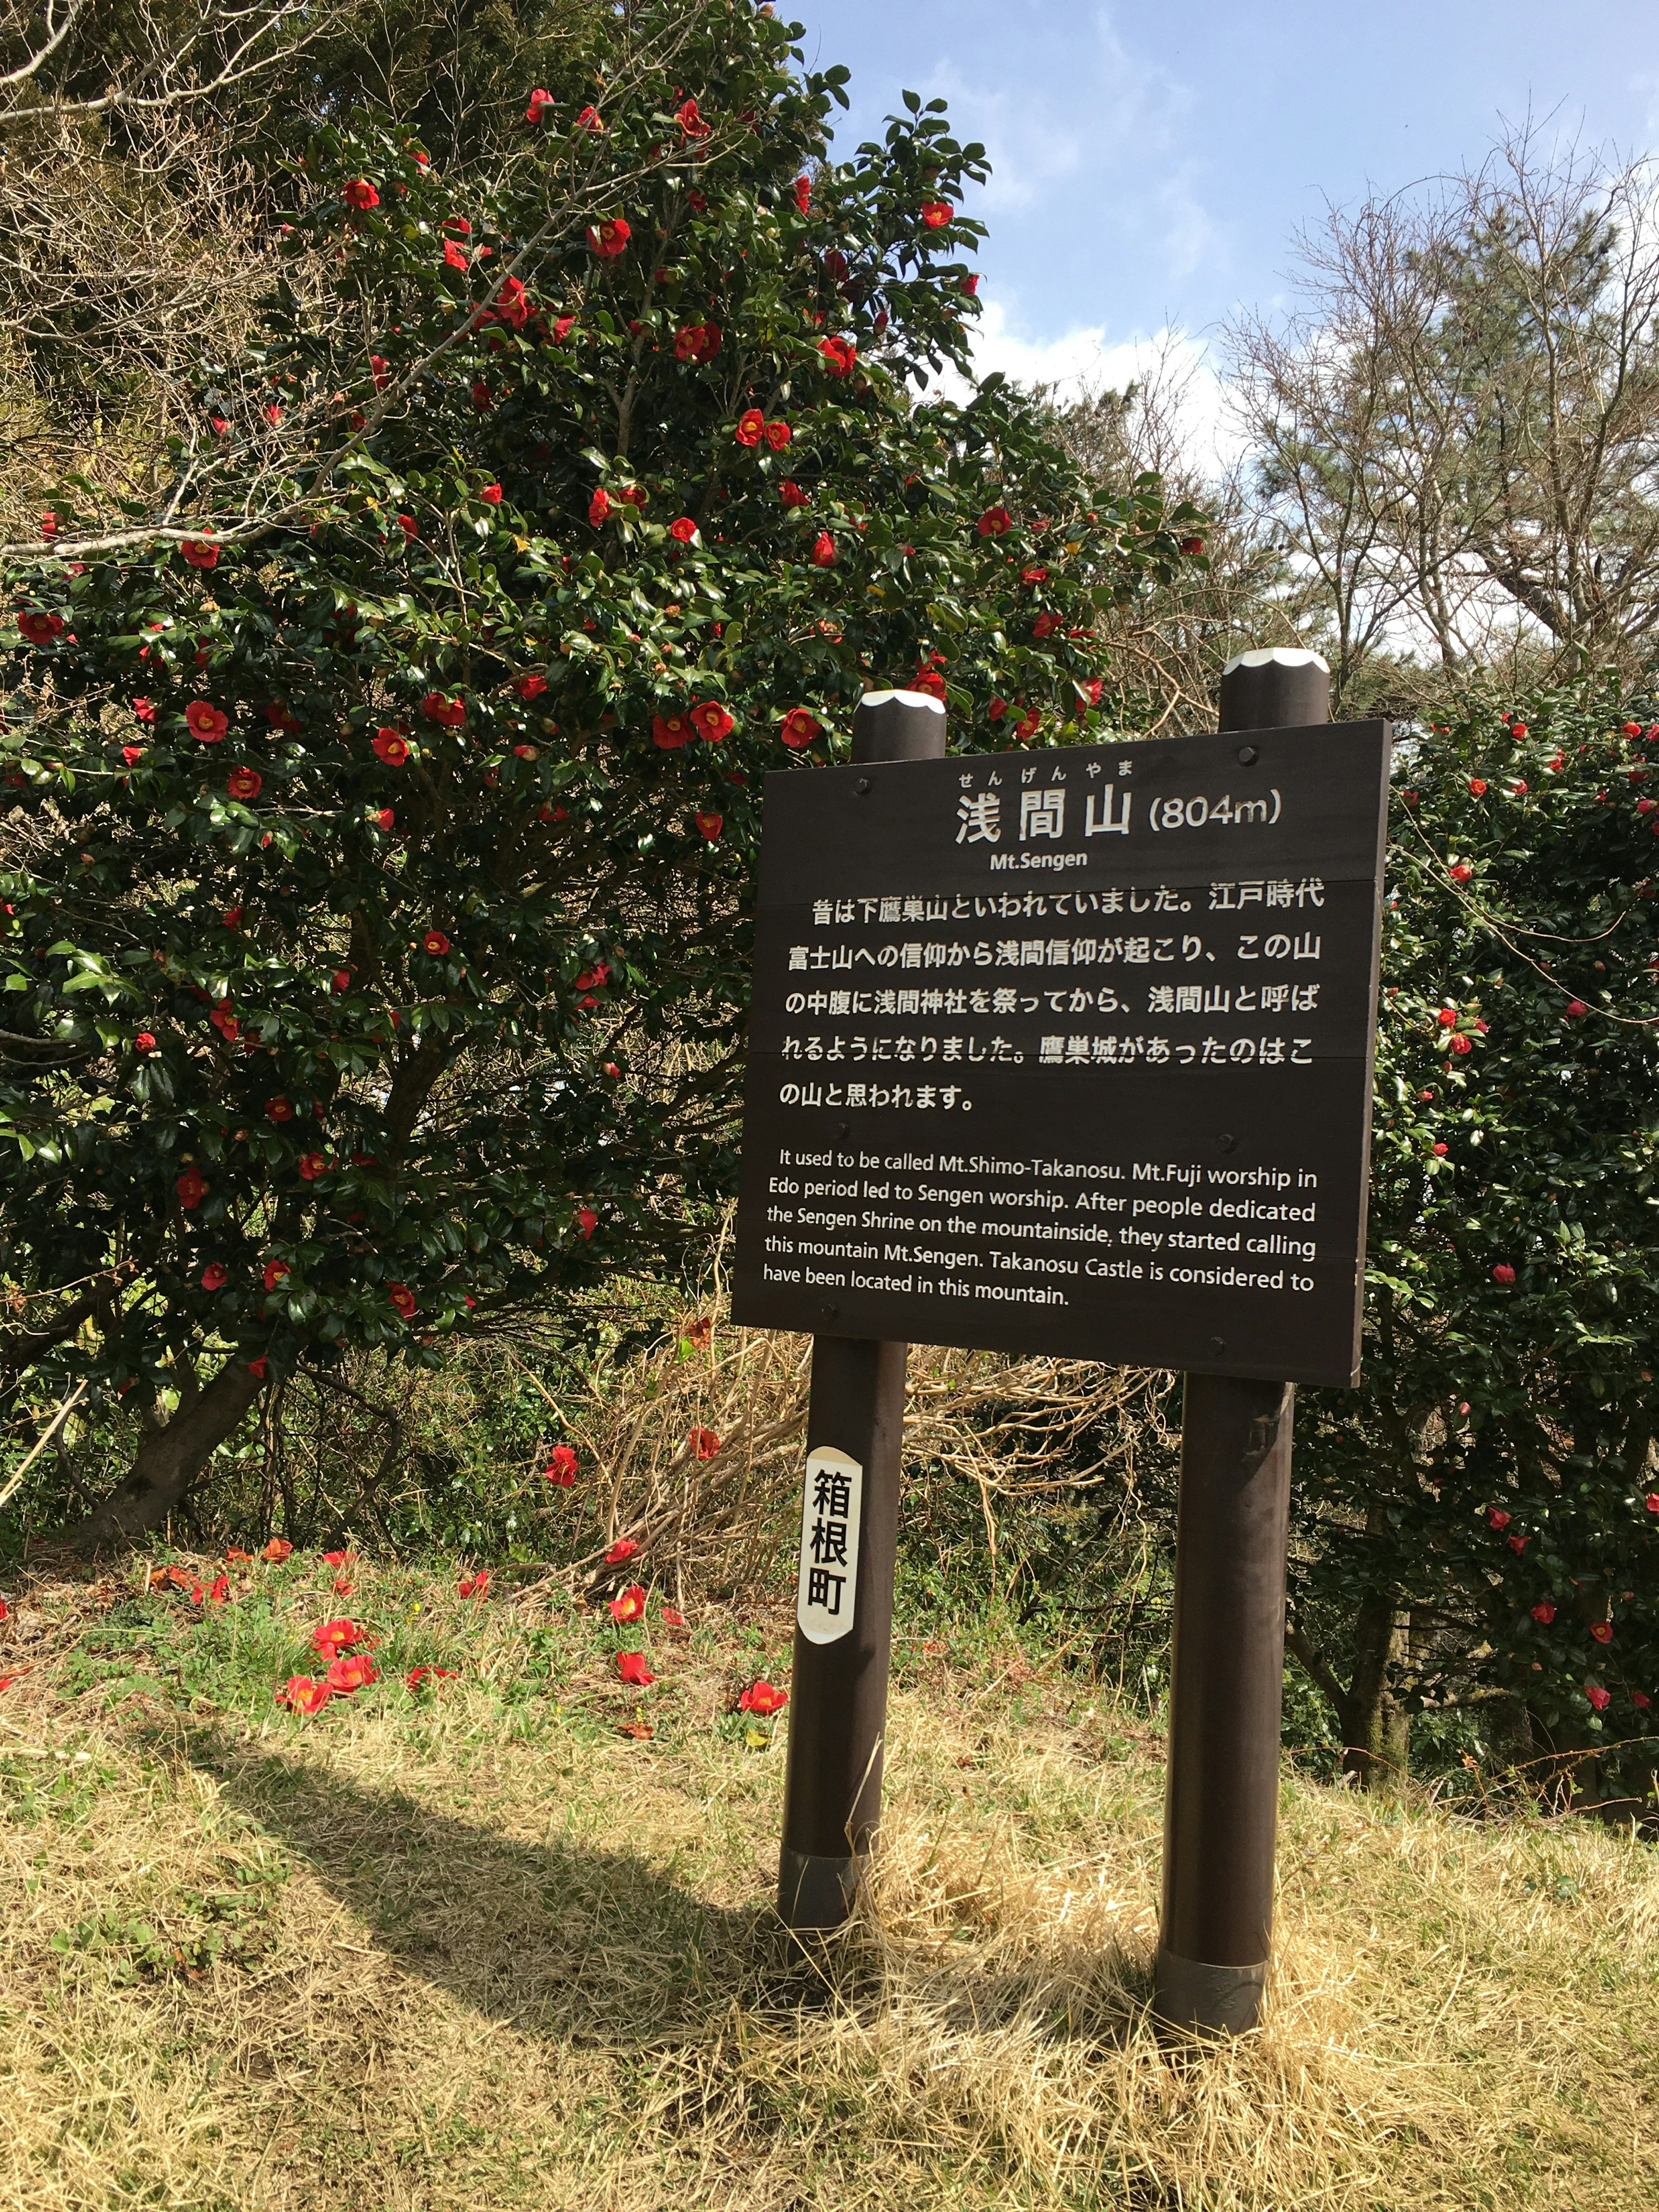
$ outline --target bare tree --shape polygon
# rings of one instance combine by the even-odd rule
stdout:
[[[1650,210],[1651,165],[1549,147],[1532,124],[1505,137],[1483,165],[1415,194],[1372,199],[1299,239],[1301,307],[1280,325],[1245,316],[1230,331],[1238,417],[1256,457],[1262,502],[1291,563],[1327,596],[1338,696],[1351,695],[1377,657],[1415,652],[1445,672],[1514,657],[1566,674],[1607,663],[1632,674],[1651,664],[1659,623],[1659,243]]]
[[[1105,497],[1122,494],[1146,477],[1160,479],[1171,507],[1186,504],[1200,514],[1191,532],[1204,548],[1205,565],[1183,568],[1173,581],[1102,616],[1099,627],[1111,648],[1117,682],[1126,697],[1126,721],[1140,731],[1210,726],[1222,668],[1232,653],[1258,644],[1323,642],[1324,611],[1317,595],[1296,574],[1260,519],[1237,468],[1207,474],[1194,457],[1194,386],[1200,369],[1190,349],[1172,332],[1137,381],[1121,390],[1101,386],[1062,404],[1047,390],[1059,439]]]

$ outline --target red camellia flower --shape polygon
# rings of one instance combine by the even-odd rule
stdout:
[[[1590,1631],[1592,1637],[1604,1645],[1611,1643],[1613,1633],[1613,1625],[1609,1620],[1592,1623]]]
[[[191,1166],[178,1177],[175,1187],[181,1207],[185,1210],[193,1210],[199,1206],[210,1188],[197,1169]]]
[[[1449,875],[1453,881],[1460,884],[1469,880],[1474,872],[1472,866],[1467,863],[1457,862],[1450,865],[1448,871]]]
[[[372,750],[385,764],[398,766],[406,764],[410,756],[408,744],[403,734],[394,728],[381,726],[372,742]]]
[[[327,1704],[332,1692],[325,1682],[319,1682],[308,1676],[295,1674],[274,1692],[276,1701],[299,1714],[313,1717]]]
[[[946,682],[942,673],[935,668],[924,668],[918,671],[907,688],[913,691],[931,696],[943,702],[946,700]]]
[[[824,569],[835,564],[836,557],[836,546],[832,535],[825,529],[819,533],[813,545],[811,556],[812,564]]]
[[[779,491],[781,501],[787,509],[797,508],[806,504],[806,495],[799,484],[792,480],[784,480],[780,483]]]
[[[392,1283],[387,1286],[387,1295],[396,1311],[406,1321],[413,1317],[416,1310],[416,1303],[411,1291],[402,1283]]]
[[[1486,1517],[1489,1524],[1494,1530],[1500,1531],[1508,1525],[1512,1516],[1507,1512],[1494,1507],[1488,1510]]]
[[[1644,1503],[1647,1510],[1651,1513],[1659,1514],[1659,1492],[1646,1494]]]
[[[548,687],[546,677],[533,672],[516,679],[513,685],[514,691],[523,700],[531,701],[544,693]]]
[[[783,743],[793,749],[804,749],[823,735],[823,726],[807,709],[798,708],[787,713],[781,721],[779,732]]]
[[[488,1596],[490,1586],[490,1575],[489,1570],[481,1570],[471,1575],[463,1577],[457,1584],[458,1594],[463,1596],[481,1600]]]
[[[234,1042],[238,1038],[240,1024],[237,1018],[228,1007],[222,1006],[213,1010],[209,1018],[211,1024],[216,1028],[226,1042]]]
[[[274,1259],[268,1262],[264,1271],[264,1287],[266,1292],[271,1291],[291,1270],[289,1263],[279,1259]]]
[[[988,509],[979,517],[976,527],[980,537],[1001,536],[1012,527],[1012,519],[1005,507],[999,505]],[[1028,571],[1024,573],[1024,580],[1033,580],[1039,572]]]
[[[705,840],[712,843],[719,839],[723,827],[723,815],[714,811],[699,811],[695,817],[696,826]]]
[[[1500,1263],[1493,1267],[1492,1273],[1493,1279],[1501,1284],[1508,1285],[1516,1282],[1516,1271],[1513,1267],[1506,1263]]]
[[[739,417],[734,433],[735,441],[745,447],[755,447],[759,444],[765,432],[765,420],[762,410],[757,408],[750,408]]]
[[[792,441],[793,434],[792,428],[787,421],[777,419],[766,423],[764,434],[767,443],[775,451],[781,451]]]
[[[733,718],[723,706],[713,701],[704,701],[693,707],[690,712],[690,720],[700,736],[711,744],[724,740],[734,726]]]
[[[681,544],[690,544],[698,536],[698,527],[695,520],[689,517],[680,517],[670,525],[668,535]]]
[[[649,1686],[657,1679],[648,1668],[643,1654],[637,1652],[623,1652],[616,1655],[619,1674],[624,1682],[635,1686]]]
[[[55,614],[33,610],[20,612],[16,617],[18,627],[23,636],[34,644],[43,646],[53,642],[65,629],[64,619]]]
[[[459,728],[464,724],[466,714],[465,702],[459,698],[448,698],[440,692],[434,691],[424,696],[422,703],[422,711],[429,719],[447,728]]]
[[[368,1640],[368,1632],[362,1626],[349,1619],[337,1619],[322,1623],[313,1631],[312,1640],[313,1648],[320,1655],[332,1658]]]
[[[817,349],[830,374],[839,378],[849,375],[857,363],[856,346],[851,342],[840,337],[832,337],[821,341]]]
[[[135,715],[142,723],[153,724],[155,720],[157,710],[155,701],[146,698],[135,698],[132,704]]]
[[[690,714],[677,713],[667,716],[654,716],[653,722],[653,736],[654,744],[664,749],[677,749],[685,744],[696,732]]]
[[[393,810],[388,807],[378,811],[373,817],[381,830],[389,832],[394,825],[395,817]]]
[[[674,348],[676,358],[684,362],[703,362],[712,360],[720,349],[723,340],[723,331],[712,323],[684,326],[676,335]]]
[[[298,1164],[298,1171],[301,1178],[309,1182],[316,1181],[327,1171],[328,1163],[325,1156],[314,1151],[301,1155]]]
[[[1015,735],[1019,740],[1027,741],[1036,732],[1040,724],[1040,714],[1038,709],[1034,707],[1029,709],[1016,726]]]
[[[222,710],[200,700],[190,702],[185,710],[186,725],[192,734],[204,743],[217,743],[222,739],[228,729],[228,716]]]
[[[1200,537],[1188,537],[1180,542],[1179,550],[1185,556],[1198,556],[1204,552],[1206,541]]]
[[[262,1550],[261,1557],[270,1563],[279,1564],[287,1560],[293,1552],[293,1544],[288,1540],[273,1536]]]
[[[605,125],[597,110],[590,105],[585,107],[580,112],[576,119],[576,126],[594,134],[604,134]]]
[[[1631,1701],[1633,1706],[1639,1710],[1647,1710],[1652,1702],[1648,1694],[1638,1692],[1632,1693]]]
[[[155,1050],[157,1042],[154,1034],[146,1030],[140,1030],[134,1038],[135,1050],[141,1054],[147,1055]]]
[[[1510,789],[1511,795],[1517,796],[1524,795],[1528,788],[1525,780],[1518,779],[1510,783]]]
[[[365,179],[358,179],[349,181],[343,188],[342,198],[347,206],[360,211],[367,211],[379,206],[380,203],[379,192],[373,184]]]
[[[450,941],[441,930],[433,927],[426,933],[422,941],[423,950],[429,957],[441,957],[450,951]]]
[[[811,178],[804,173],[798,176],[793,182],[792,189],[798,211],[804,216],[809,211],[811,190]]]
[[[228,781],[228,794],[237,799],[246,801],[257,797],[263,787],[263,778],[260,773],[246,766],[240,766],[233,770]]]
[[[544,88],[538,88],[532,90],[526,112],[526,121],[532,125],[540,124],[555,104],[551,94]]]
[[[268,1101],[265,1109],[266,1115],[274,1123],[283,1123],[294,1117],[295,1109],[290,1100],[284,1096],[276,1096]]]
[[[1589,1012],[1587,1005],[1581,1000],[1575,999],[1570,1001],[1565,1011],[1565,1018],[1571,1019],[1583,1018]]]
[[[710,135],[711,126],[701,118],[696,98],[687,98],[675,113],[685,138],[691,140],[700,140]]]
[[[951,220],[953,210],[948,201],[932,200],[923,203],[921,211],[921,219],[926,227],[935,229],[944,227]]]
[[[1472,1048],[1472,1039],[1466,1034],[1455,1034],[1447,1040],[1448,1047],[1454,1054],[1461,1055],[1468,1054]]]
[[[211,1262],[204,1269],[200,1280],[203,1288],[210,1292],[216,1292],[223,1287],[228,1279],[228,1271],[222,1263]]]
[[[1510,1534],[1507,1540],[1509,1547],[1517,1556],[1523,1554],[1529,1538],[1524,1535]]]
[[[349,990],[352,979],[350,970],[344,969],[335,970],[332,978],[332,988],[336,994],[343,994]]]
[[[1046,612],[1037,616],[1033,625],[1033,635],[1040,639],[1047,636],[1060,627],[1060,617],[1056,615]]]
[[[585,1239],[591,1238],[598,1224],[598,1216],[590,1207],[579,1207],[575,1218],[580,1235]]]
[[[482,486],[479,495],[483,501],[492,505],[499,505],[502,498],[502,489],[499,483],[491,483]]]
[[[471,388],[471,402],[475,410],[480,412],[488,411],[493,404],[493,396],[488,385],[481,380],[474,382]]]
[[[373,1683],[379,1676],[379,1668],[373,1658],[365,1652],[336,1659],[328,1668],[325,1678],[329,1687],[332,1692],[349,1693]]]
[[[1534,1605],[1531,1609],[1532,1617],[1542,1625],[1547,1626],[1553,1623],[1556,1612],[1554,1605],[1546,1599]]]
[[[1471,777],[1468,781],[1468,788],[1471,793],[1477,797],[1484,795],[1488,787],[1486,780],[1479,777]]]
[[[769,1717],[776,1713],[788,1702],[788,1692],[776,1687],[763,1678],[756,1680],[738,1698],[738,1710]]]
[[[716,1455],[720,1449],[720,1439],[714,1432],[704,1427],[694,1427],[688,1436],[688,1446],[697,1461],[705,1462]]]
[[[1585,1687],[1586,1694],[1594,1710],[1599,1712],[1604,1711],[1610,1702],[1611,1693],[1603,1686],[1586,1682]]]
[[[608,492],[602,487],[595,490],[590,501],[588,511],[588,519],[591,526],[597,528],[602,526],[609,517],[611,511],[611,502]]]
[[[609,1609],[613,1619],[621,1625],[641,1618],[646,1609],[646,1593],[641,1586],[635,1584],[628,1587],[609,1603]]]
[[[625,219],[619,217],[588,227],[587,238],[591,249],[602,258],[616,258],[624,252],[631,236],[631,229]]]
[[[1449,1151],[1449,1147],[1444,1142],[1436,1142],[1432,1147],[1434,1157],[1445,1157]]]
[[[579,1466],[578,1455],[573,1448],[566,1443],[553,1447],[548,1465],[544,1471],[544,1479],[557,1486],[573,1486]]]
[[[388,387],[391,381],[391,372],[390,364],[386,358],[376,353],[371,353],[369,357],[372,378],[376,392],[384,392]]]
[[[183,540],[179,550],[184,559],[188,564],[199,569],[210,570],[216,567],[222,548],[204,538]]]
[[[630,1538],[622,1538],[614,1542],[605,1554],[605,1563],[609,1565],[622,1564],[633,1557],[641,1548],[640,1542]]]

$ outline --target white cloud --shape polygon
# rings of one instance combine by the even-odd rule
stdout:
[[[1062,401],[1104,389],[1121,391],[1132,383],[1144,383],[1155,375],[1179,394],[1175,407],[1184,450],[1194,467],[1205,476],[1220,475],[1237,457],[1240,448],[1237,429],[1228,414],[1220,365],[1208,343],[1172,328],[1111,341],[1103,325],[1077,326],[1054,339],[1024,335],[999,302],[988,300],[974,330],[972,345],[975,370],[980,378],[999,372],[1024,386],[1052,385]],[[969,396],[962,380],[951,378],[944,388],[960,400]]]

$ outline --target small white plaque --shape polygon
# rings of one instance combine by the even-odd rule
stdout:
[[[853,1626],[856,1598],[862,1480],[862,1465],[839,1449],[820,1447],[809,1453],[806,1466],[798,1589],[798,1624],[807,1640],[817,1644],[831,1644],[847,1634]]]

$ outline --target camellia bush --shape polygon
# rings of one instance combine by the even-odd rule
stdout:
[[[1478,697],[1404,742],[1397,760],[1383,951],[1364,1382],[1358,1393],[1306,1393],[1298,1411],[1297,1492],[1303,1511],[1291,1644],[1336,1705],[1353,1765],[1370,1780],[1404,1765],[1413,1713],[1474,1721],[1465,1739],[1514,1758],[1584,1767],[1580,1753],[1622,1745],[1583,1786],[1644,1795],[1654,1761],[1652,1699],[1659,1697],[1659,1476],[1653,1462],[1659,1310],[1659,729],[1653,707],[1589,684],[1506,706]]]
[[[614,1271],[671,1266],[733,1184],[750,890],[765,772],[830,761],[864,688],[897,681],[945,698],[958,743],[981,748],[1085,736],[1114,705],[1093,623],[1202,550],[1147,477],[1110,507],[1091,495],[1019,393],[991,379],[963,403],[939,395],[941,374],[965,377],[976,283],[962,195],[985,162],[912,95],[882,140],[830,162],[825,129],[844,72],[806,73],[789,27],[729,0],[664,1],[604,17],[558,84],[526,88],[521,150],[486,175],[447,176],[392,118],[318,128],[295,167],[295,206],[271,244],[280,272],[246,351],[201,367],[198,415],[173,438],[166,488],[149,504],[112,502],[88,479],[54,489],[39,544],[9,548],[0,789],[8,805],[3,1212],[13,1322],[0,1344],[15,1409],[74,1402],[133,1417],[132,1471],[81,1534],[102,1542],[158,1524],[270,1384],[354,1346],[431,1362],[448,1340]]]

